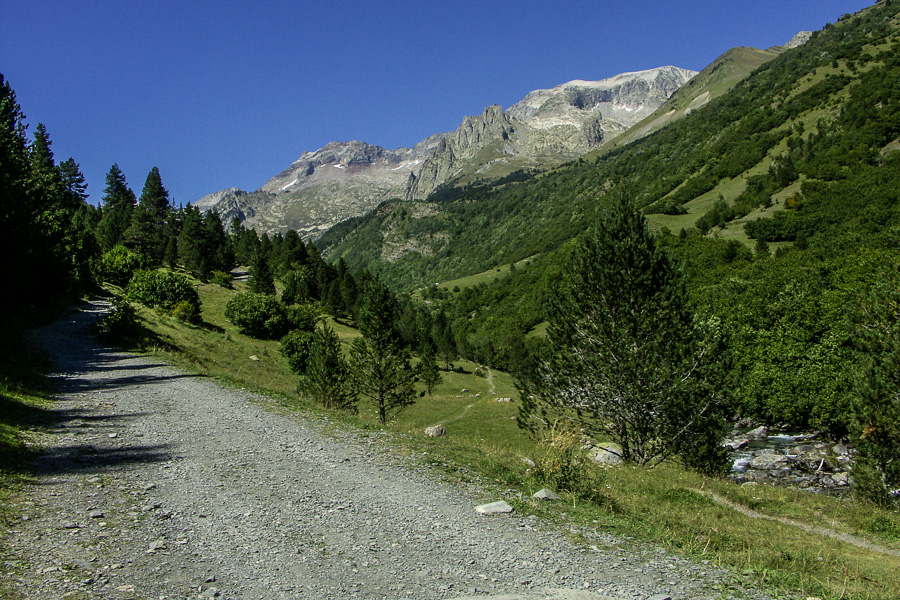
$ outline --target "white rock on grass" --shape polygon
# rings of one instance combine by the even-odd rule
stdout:
[[[446,431],[444,426],[440,424],[432,426],[425,429],[425,434],[430,437],[441,437],[446,435]]]
[[[622,449],[618,444],[610,443],[597,444],[594,452],[592,453],[591,458],[595,463],[606,466],[613,466],[621,464],[623,460],[621,456]]]

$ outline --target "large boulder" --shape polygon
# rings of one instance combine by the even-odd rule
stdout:
[[[446,431],[444,426],[442,424],[438,424],[425,429],[425,434],[430,437],[441,437],[446,435]]]
[[[748,439],[753,440],[765,440],[768,436],[768,429],[764,426],[760,426],[744,434]]]
[[[749,466],[750,469],[761,470],[770,470],[781,469],[788,466],[789,460],[787,456],[780,454],[763,454],[755,457],[750,461]]]
[[[590,456],[591,460],[598,464],[605,466],[614,466],[619,465],[624,462],[621,456],[622,449],[618,444],[611,442],[596,445]]]

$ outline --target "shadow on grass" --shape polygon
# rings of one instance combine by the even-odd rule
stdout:
[[[224,334],[226,330],[222,327],[213,324],[206,321],[203,321],[197,326],[201,329],[211,332],[219,334]]]

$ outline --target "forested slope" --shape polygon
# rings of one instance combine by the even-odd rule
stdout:
[[[895,276],[898,241],[897,183],[900,179],[900,85],[900,53],[897,3],[883,2],[816,32],[810,41],[767,62],[722,97],[650,136],[593,160],[578,160],[559,169],[494,186],[437,193],[424,203],[387,203],[371,215],[341,225],[320,240],[327,256],[343,258],[352,269],[364,267],[398,289],[422,288],[430,308],[451,324],[459,350],[468,357],[504,368],[525,368],[540,336],[525,336],[546,318],[546,298],[566,270],[568,244],[592,226],[610,194],[624,194],[640,206],[660,231],[659,240],[679,258],[696,311],[720,330],[727,347],[722,363],[734,411],[797,427],[820,427],[839,435],[847,432],[849,393],[857,367],[866,360],[853,343],[853,308],[867,297],[874,282]],[[433,283],[529,258],[528,264],[496,282],[453,293],[434,289]],[[744,231],[733,223],[737,219],[747,223]]]

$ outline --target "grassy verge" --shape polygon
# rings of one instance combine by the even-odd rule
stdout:
[[[28,476],[26,461],[33,455],[31,448],[39,431],[49,401],[44,390],[43,372],[46,367],[41,358],[30,353],[18,342],[18,332],[8,332],[0,348],[0,526],[4,530],[12,528],[21,519],[20,496]],[[22,597],[10,579],[0,578],[0,597],[13,600]],[[17,559],[0,537],[0,561],[13,561]],[[19,563],[9,562],[7,571],[14,568]]]
[[[460,361],[455,372],[442,372],[443,383],[388,425],[392,440],[406,453],[444,470],[449,478],[477,481],[505,496],[519,511],[531,512],[553,520],[606,531],[639,541],[652,543],[732,571],[736,582],[750,580],[778,594],[837,599],[895,600],[900,594],[900,515],[861,502],[766,486],[738,487],[728,481],[709,479],[668,464],[652,470],[624,467],[605,470],[592,466],[594,487],[576,494],[563,492],[563,503],[535,504],[528,498],[545,484],[522,458],[539,460],[548,451],[515,427],[516,404],[498,400],[517,396],[510,376]],[[241,336],[223,317],[224,305],[233,292],[216,286],[201,285],[204,326],[189,327],[155,311],[139,310],[146,334],[141,346],[175,364],[219,378],[230,384],[273,394],[296,410],[318,410],[295,399],[296,376],[289,371],[276,342],[265,342]],[[334,420],[365,429],[377,428],[373,408],[362,403],[359,416],[340,415]],[[890,552],[864,548],[798,527],[796,523],[854,536]],[[793,520],[794,524],[755,518],[713,500],[710,494],[769,517]],[[435,439],[422,436],[423,428],[439,423],[445,424],[447,436]],[[352,328],[338,324],[344,344],[357,334]]]

